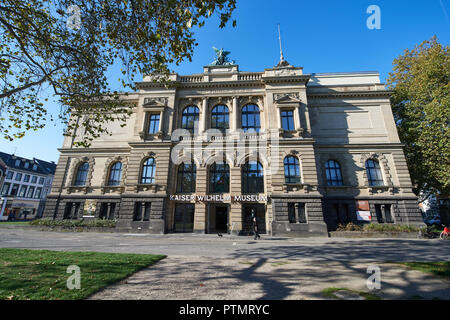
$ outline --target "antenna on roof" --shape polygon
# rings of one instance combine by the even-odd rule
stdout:
[[[13,154],[14,156],[17,150],[17,146],[16,147],[15,145]]]
[[[281,33],[280,28],[280,24],[278,24],[278,32],[279,38],[280,54],[280,62],[283,61],[284,61],[283,53],[282,48]]]
[[[278,33],[279,37],[280,55],[280,60],[276,67],[291,67],[289,63],[284,59],[282,47],[281,33],[280,28],[280,24],[278,24]]]

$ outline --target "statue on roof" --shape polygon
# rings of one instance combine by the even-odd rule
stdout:
[[[232,52],[228,51],[224,51],[224,48],[218,49],[214,47],[213,48],[216,54],[216,58],[215,59],[210,65],[211,66],[228,66],[235,65],[235,61],[234,60],[232,61],[229,60],[228,55]]]

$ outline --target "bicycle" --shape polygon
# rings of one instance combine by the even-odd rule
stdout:
[[[444,227],[444,229],[441,233],[440,235],[440,239],[444,240],[447,239],[448,239],[449,235],[450,229],[449,227]]]

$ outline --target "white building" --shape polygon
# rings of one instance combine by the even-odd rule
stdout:
[[[2,198],[0,213],[0,220],[8,220],[9,216],[16,219],[29,219],[42,216],[44,206],[46,197],[50,191],[56,166],[55,162],[48,162],[33,158],[32,160],[1,152],[0,153],[0,158],[4,163],[6,167],[6,172],[5,177],[1,184],[0,191]]]

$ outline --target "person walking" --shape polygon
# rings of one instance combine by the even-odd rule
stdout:
[[[255,213],[255,211],[252,207],[251,212],[252,226],[254,233],[254,240],[260,239],[261,238],[259,233],[258,230],[257,221]]]

